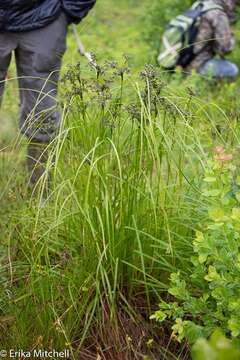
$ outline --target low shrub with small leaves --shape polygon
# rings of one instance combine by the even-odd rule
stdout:
[[[239,282],[240,270],[240,178],[237,173],[238,169],[231,153],[227,154],[224,148],[216,147],[214,159],[209,161],[206,168],[201,197],[205,199],[206,209],[205,220],[200,224],[193,243],[192,272],[187,280],[180,271],[172,274],[170,279],[169,298],[160,304],[160,309],[151,317],[161,322],[168,320],[175,322],[172,327],[173,334],[179,341],[186,339],[193,344],[198,338],[211,336],[215,328],[220,327],[228,337],[240,338],[240,287]]]

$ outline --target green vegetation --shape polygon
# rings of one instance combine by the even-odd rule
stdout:
[[[211,336],[209,341],[203,338],[199,338],[193,348],[192,353],[193,360],[203,360],[207,359],[220,360],[230,359],[231,360],[235,360],[239,359],[240,355],[239,349],[237,347],[233,342],[222,335],[221,331],[217,328]]]
[[[232,338],[238,338],[240,333],[239,304],[239,285],[238,280],[240,267],[239,262],[240,258],[239,251],[239,222],[240,218],[239,199],[239,179],[237,167],[232,164],[232,154],[226,154],[223,148],[217,146],[216,150],[215,162],[209,161],[203,181],[202,196],[207,203],[207,216],[199,227],[201,231],[196,231],[196,237],[193,242],[193,249],[195,254],[192,258],[193,269],[188,283],[180,277],[180,272],[171,275],[171,283],[168,292],[180,302],[180,306],[175,302],[171,303],[161,302],[161,310],[156,312],[154,316],[161,321],[168,317],[175,319],[174,332],[180,341],[186,336],[192,344],[200,337],[209,337],[217,326],[221,326],[226,334],[231,333]],[[190,313],[193,320],[184,320],[188,318]]]
[[[205,81],[195,74],[185,79],[178,72],[170,77],[154,66],[144,64],[154,62],[156,40],[167,19],[171,17],[167,1],[159,2],[128,0],[100,0],[93,14],[79,28],[85,47],[97,54],[98,71],[89,68],[83,58],[81,66],[72,34],[69,38],[69,50],[66,56],[60,90],[64,121],[59,136],[49,147],[50,155],[56,158],[56,165],[52,170],[50,160],[48,169],[53,175],[53,189],[45,207],[41,207],[41,198],[31,198],[26,189],[26,171],[24,165],[25,140],[18,137],[16,127],[17,110],[15,80],[9,81],[1,115],[0,156],[0,219],[0,269],[1,277],[0,300],[0,348],[36,349],[70,349],[72,359],[190,359],[189,344],[196,343],[192,353],[193,359],[238,359],[239,331],[239,199],[240,187],[238,166],[239,150],[238,100],[239,84],[215,84]],[[184,2],[174,1],[174,12],[182,9]],[[216,332],[219,327],[226,337]],[[205,339],[212,335],[210,342]]]

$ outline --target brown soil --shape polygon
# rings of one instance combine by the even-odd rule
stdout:
[[[102,317],[101,324],[97,321],[90,331],[90,335],[84,347],[79,356],[79,360],[177,360],[189,360],[190,356],[187,344],[180,346],[177,342],[172,340],[169,330],[160,326],[154,321],[150,321],[145,299],[138,297],[131,304],[134,315],[129,314],[129,311],[125,310],[124,304],[119,303],[117,313],[117,318],[111,321],[111,312],[106,301],[102,299]]]

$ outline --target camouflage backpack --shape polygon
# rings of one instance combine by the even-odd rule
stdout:
[[[199,54],[194,53],[194,44],[197,37],[202,16],[208,11],[217,9],[224,10],[221,6],[216,4],[214,0],[201,0],[195,2],[190,9],[183,14],[178,16],[169,23],[163,35],[160,53],[158,57],[158,64],[165,69],[173,70],[176,66],[180,66],[184,68],[189,65],[194,58]],[[207,45],[203,44],[203,48]]]

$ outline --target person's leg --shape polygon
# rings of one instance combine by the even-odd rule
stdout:
[[[66,45],[67,22],[65,17],[62,16],[51,24],[44,28],[20,34],[20,39],[18,48],[16,52],[17,71],[19,79],[21,106],[21,116],[20,120],[21,132],[30,139],[39,142],[48,143],[55,137],[60,121],[60,115],[57,108],[57,90],[62,57],[65,51]]]
[[[199,71],[200,74],[206,76],[210,76],[216,79],[222,79],[235,80],[238,75],[239,71],[238,67],[235,64],[223,59],[211,59],[204,64]]]
[[[57,108],[57,90],[62,57],[65,51],[66,45],[67,22],[63,14],[60,18],[45,28],[20,34],[19,46],[16,51],[16,55],[17,71],[19,79],[21,106],[21,113],[20,124],[21,132],[28,137],[29,141],[27,159],[27,164],[30,175],[30,181],[34,186],[43,174],[45,170],[45,166],[48,158],[47,153],[47,146],[56,135],[59,127],[60,119],[60,114]]]
[[[26,162],[29,175],[29,180],[28,187],[35,192],[35,188],[39,181],[42,177],[44,174],[46,170],[46,165],[48,161],[48,150],[47,145],[43,143],[33,142],[29,142],[28,146],[27,147],[27,160]],[[49,184],[50,180],[49,175],[43,180],[45,181],[44,188],[44,196],[46,195],[49,190]]]
[[[6,33],[0,33],[0,105],[1,107],[2,98],[4,90],[5,80],[6,80],[7,72],[11,59],[12,52],[16,47],[16,43],[12,34]]]

